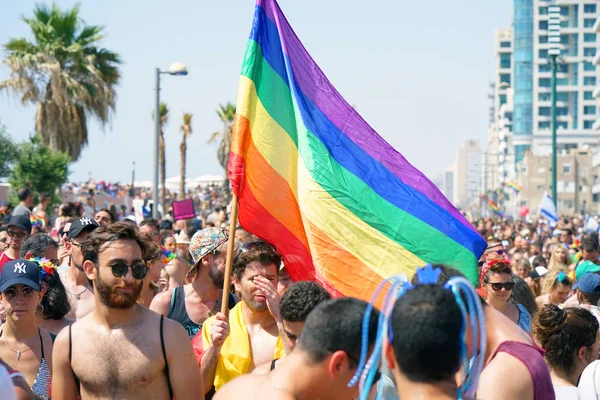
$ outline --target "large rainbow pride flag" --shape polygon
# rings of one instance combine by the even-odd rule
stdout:
[[[243,228],[275,245],[283,256],[286,267],[294,280],[315,280],[335,294],[369,299],[381,279],[403,272],[412,275],[416,267],[431,263],[443,263],[459,269],[475,283],[477,279],[477,261],[487,244],[462,215],[427,178],[376,133],[342,97],[325,76],[298,39],[275,0],[258,0],[252,29],[243,62],[228,172],[235,193],[239,201],[239,222]]]

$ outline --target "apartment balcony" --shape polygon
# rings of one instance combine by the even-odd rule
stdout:
[[[592,126],[592,130],[600,130],[600,119],[597,119]]]
[[[596,21],[593,27],[594,32],[600,33],[600,15],[596,20]]]
[[[592,93],[593,97],[595,98],[599,98],[600,96],[600,85],[596,86],[596,87]]]
[[[600,52],[598,52],[594,58],[593,57],[592,63],[595,65],[599,65],[600,63]]]

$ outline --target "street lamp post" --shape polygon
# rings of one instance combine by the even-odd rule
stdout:
[[[159,149],[160,127],[160,74],[166,74],[178,76],[183,76],[188,74],[187,67],[182,63],[178,62],[171,65],[168,71],[162,71],[158,68],[155,69],[155,88],[156,92],[155,117],[155,127],[154,160],[153,191],[153,199],[152,216],[154,219],[158,219],[158,211],[159,171]]]
[[[556,114],[556,99],[557,95],[556,90],[557,83],[556,80],[558,60],[560,53],[560,45],[561,41],[560,34],[560,6],[550,6],[548,9],[549,18],[548,25],[548,39],[550,46],[548,53],[550,59],[551,73],[551,121],[552,143],[552,197],[558,212],[557,183],[557,137]]]

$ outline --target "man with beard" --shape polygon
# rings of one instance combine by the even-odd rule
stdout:
[[[94,219],[86,217],[82,217],[76,219],[72,222],[68,231],[68,240],[64,243],[69,257],[69,268],[59,270],[59,275],[68,295],[71,310],[66,317],[71,320],[76,320],[81,318],[93,310],[95,306],[94,296],[92,288],[83,270],[83,256],[82,247],[91,232],[95,230],[99,225]]]
[[[228,235],[221,228],[207,228],[196,233],[191,240],[189,251],[193,259],[194,265],[187,274],[188,277],[195,277],[189,285],[180,286],[158,294],[151,303],[150,309],[173,320],[178,321],[186,330],[191,340],[197,334],[205,320],[216,313],[221,307],[222,292]],[[230,294],[229,305],[232,308],[235,304],[235,297]]]
[[[230,312],[228,318],[220,313],[206,320],[202,330],[202,344],[203,352],[201,360],[203,379],[206,383],[207,398],[211,398],[213,394],[228,382],[237,377],[252,371],[258,366],[285,356],[283,343],[280,335],[281,321],[279,310],[279,296],[276,289],[281,257],[270,244],[253,242],[244,245],[235,260],[232,273],[236,292],[241,294],[242,299]]]
[[[80,395],[82,400],[94,398],[127,399],[198,399],[198,393],[203,393],[202,379],[187,335],[180,325],[149,310],[137,303],[148,268],[142,259],[147,246],[133,228],[123,223],[116,223],[92,232],[83,247],[83,268],[88,279],[92,280],[94,289],[95,309],[89,314],[61,332],[56,340],[54,348],[52,394],[55,399],[77,399]]]

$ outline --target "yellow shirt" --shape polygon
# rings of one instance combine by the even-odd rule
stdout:
[[[242,306],[243,302],[240,301],[235,307],[230,310],[229,315],[230,332],[221,349],[216,369],[214,382],[215,390],[217,391],[228,382],[237,377],[247,373],[252,362],[249,337],[242,313]],[[210,346],[211,340],[211,327],[216,317],[214,316],[209,318],[204,322],[202,330],[202,336],[203,348],[206,349]],[[273,358],[282,358],[285,354],[282,339],[278,336]]]

